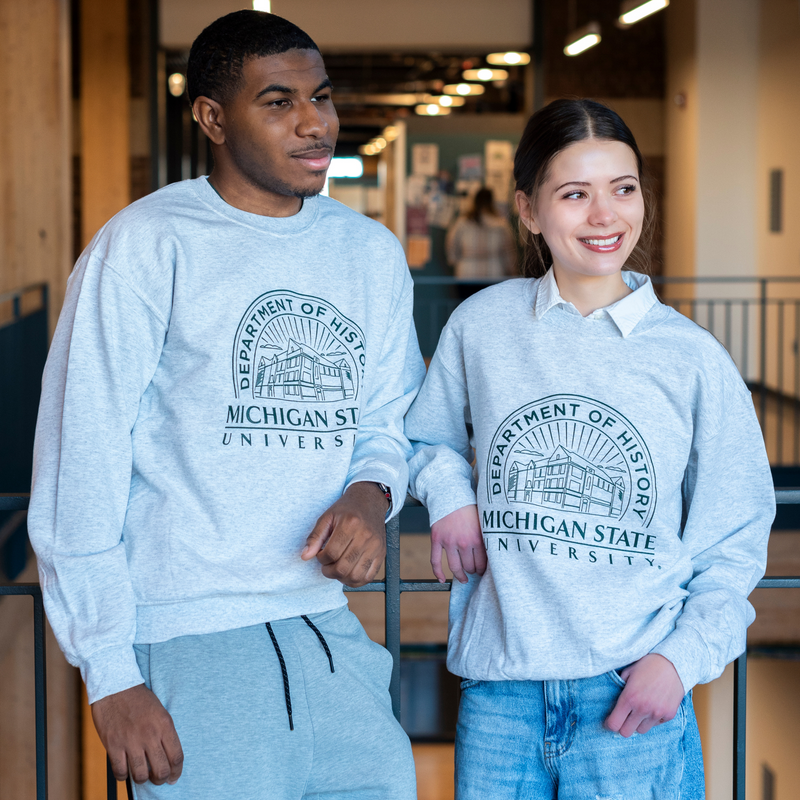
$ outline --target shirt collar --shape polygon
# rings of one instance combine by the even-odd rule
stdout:
[[[613,304],[592,313],[597,316],[608,315],[616,325],[623,337],[627,337],[657,301],[650,278],[646,275],[630,271],[622,271],[622,277],[628,287],[633,290],[630,294]],[[555,306],[562,305],[575,312],[579,313],[573,304],[563,299],[559,291],[552,267],[539,282],[534,305],[534,318],[540,319]]]

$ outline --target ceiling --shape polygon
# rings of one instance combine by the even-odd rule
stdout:
[[[285,17],[301,27],[314,39],[324,54],[335,52],[428,51],[457,52],[473,49],[487,51],[506,49],[523,49],[529,46],[531,37],[531,0],[408,0],[392,3],[371,0],[272,0],[272,12]],[[160,37],[162,46],[173,50],[186,49],[204,27],[220,16],[253,5],[245,0],[160,0]]]

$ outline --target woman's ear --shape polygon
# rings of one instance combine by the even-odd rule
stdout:
[[[541,229],[537,226],[533,216],[533,210],[531,198],[521,190],[515,191],[515,197],[519,214],[520,221],[534,234],[541,234]]]

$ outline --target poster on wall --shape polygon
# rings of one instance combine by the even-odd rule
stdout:
[[[479,154],[469,154],[460,156],[458,160],[458,180],[471,182],[474,181],[481,181],[483,177],[483,157]]]
[[[406,210],[407,257],[408,267],[416,269],[422,268],[430,261],[431,251],[431,242],[427,209],[423,206],[408,206]]]
[[[437,176],[439,168],[439,148],[437,144],[421,143],[412,145],[412,174],[418,176],[424,176],[433,177]]]
[[[499,213],[506,215],[512,203],[513,193],[513,163],[514,147],[512,142],[503,140],[486,140],[484,151],[486,168],[485,185],[492,190],[495,202],[497,204]]]

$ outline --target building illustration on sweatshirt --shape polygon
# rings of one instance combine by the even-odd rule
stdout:
[[[584,396],[563,394],[549,396],[520,407],[502,421],[494,434],[488,453],[485,484],[488,504],[521,505],[540,507],[545,512],[629,521],[639,527],[647,527],[654,514],[657,498],[655,469],[646,443],[634,425],[617,410],[599,401]]]
[[[626,491],[623,479],[619,476],[613,477],[586,459],[568,450],[560,443],[550,456],[537,461],[532,459],[525,463],[514,460],[508,470],[507,485],[508,498],[516,502],[528,503],[551,508],[556,508],[603,516],[617,517],[621,510]]]
[[[254,393],[254,397],[321,401],[351,399],[354,395],[353,371],[346,358],[342,358],[335,362],[321,355],[310,347],[290,338],[286,350],[270,357],[261,356],[258,366]]]
[[[364,336],[359,326],[326,300],[285,290],[278,290],[265,293],[252,302],[240,320],[233,346],[233,381],[237,399],[271,400],[295,403],[341,403],[347,401],[351,406],[357,401],[366,358],[366,350]]]

